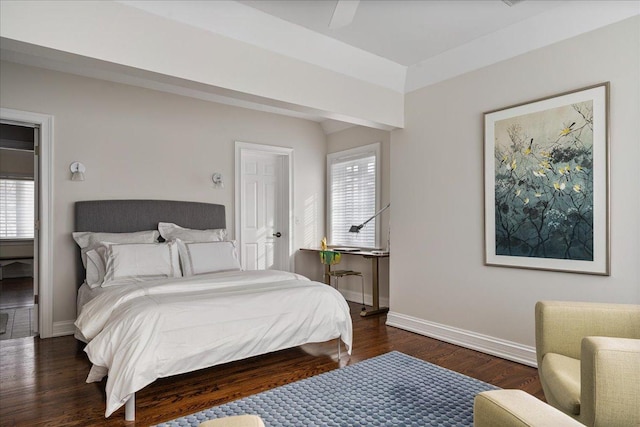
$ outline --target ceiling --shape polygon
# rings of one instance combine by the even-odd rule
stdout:
[[[236,0],[114,0],[120,3],[185,24],[241,41],[255,46],[402,93],[409,92],[580,34],[640,13],[640,0]],[[350,3],[355,5],[353,17],[346,25],[336,28],[329,27],[336,6]]]
[[[118,3],[255,46],[401,93],[406,93],[586,32],[640,13],[640,0],[615,1],[593,0],[339,0],[112,0]],[[122,72],[110,64],[79,58],[69,58],[58,52],[38,52],[36,47],[7,49],[6,40],[0,52],[0,59],[144,87],[222,103],[320,121],[327,134],[352,125],[311,114],[296,112],[236,96],[224,96],[195,88],[185,89],[184,85],[163,81],[144,73]],[[355,12],[345,25],[335,28],[329,26],[338,3],[351,3]]]
[[[338,0],[241,0],[238,2],[273,16],[387,59],[404,66],[411,66],[449,50],[537,15],[555,9],[567,1],[512,1],[513,7],[500,0],[361,0],[358,4],[352,22],[344,27],[333,29],[328,27]]]

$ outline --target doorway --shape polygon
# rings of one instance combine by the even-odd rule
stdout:
[[[249,270],[273,269],[293,272],[292,258],[293,230],[292,225],[292,149],[287,148],[240,142],[236,142],[236,204],[235,208],[236,228],[236,238],[239,244],[241,264],[244,269]]]
[[[38,335],[38,263],[38,189],[39,163],[37,157],[39,142],[39,126],[20,123],[4,121],[0,121],[0,306],[0,340],[29,337]]]

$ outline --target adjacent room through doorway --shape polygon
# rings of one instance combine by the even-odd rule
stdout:
[[[32,126],[4,122],[0,123],[0,340],[28,337],[37,335],[37,308],[34,297],[37,288],[34,259],[34,255],[37,251],[37,239],[35,235],[35,226],[37,219],[37,174],[38,162],[36,161],[37,129]]]

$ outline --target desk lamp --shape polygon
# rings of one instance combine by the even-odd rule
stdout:
[[[384,211],[390,207],[390,203],[385,206],[385,207],[381,209],[377,212],[371,217],[361,224],[359,225],[352,225],[349,230],[349,232],[358,233],[365,225],[376,217]]]

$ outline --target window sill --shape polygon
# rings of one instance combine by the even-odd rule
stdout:
[[[2,238],[4,239],[0,239],[0,241],[3,245],[12,246],[29,244],[33,244],[34,240],[33,238],[21,239],[6,239]]]

